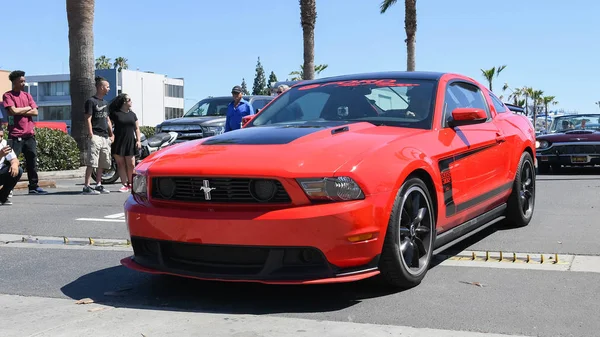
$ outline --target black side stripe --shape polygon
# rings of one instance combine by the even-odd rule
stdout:
[[[482,195],[466,201],[462,204],[456,205],[453,199],[452,177],[450,171],[450,166],[453,162],[458,161],[472,155],[491,148],[497,145],[497,143],[487,145],[466,151],[450,157],[439,159],[438,166],[441,174],[444,196],[444,200],[446,211],[446,217],[450,217],[457,213],[484,201],[506,190],[505,186],[492,190]],[[507,188],[510,188],[510,183]]]

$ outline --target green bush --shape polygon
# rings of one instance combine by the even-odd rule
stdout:
[[[154,135],[155,133],[155,127],[149,126],[140,126],[140,132],[142,133],[148,138]]]
[[[47,128],[35,128],[36,139],[37,143],[37,160],[38,172],[48,171],[71,170],[79,169],[80,164],[80,152],[74,139],[70,135],[59,130]],[[25,171],[26,165],[22,154],[19,157],[22,166]]]

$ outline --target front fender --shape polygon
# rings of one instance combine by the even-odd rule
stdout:
[[[440,209],[440,202],[443,202],[443,191],[441,185],[441,176],[439,170],[436,165],[436,161],[422,150],[415,147],[406,146],[399,150],[394,150],[392,146],[386,146],[370,153],[361,159],[358,163],[351,161],[338,170],[337,176],[348,176],[352,178],[363,188],[366,195],[370,195],[388,192],[389,196],[387,201],[380,211],[388,217],[391,213],[397,193],[403,184],[410,175],[416,172],[427,174],[430,178],[434,189],[431,193],[438,210]]]

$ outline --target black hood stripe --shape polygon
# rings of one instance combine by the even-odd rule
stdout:
[[[327,129],[329,127],[321,126],[296,126],[292,127],[278,126],[274,127],[251,127],[232,131],[219,135],[208,138],[202,145],[273,145],[286,144],[295,140],[313,133]]]

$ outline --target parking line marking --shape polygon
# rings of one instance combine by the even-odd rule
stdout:
[[[108,222],[118,222],[122,223],[126,221],[123,219],[109,219],[91,218],[78,218],[75,220],[80,221],[89,221]]]
[[[104,218],[110,219],[114,219],[123,218],[125,217],[125,215],[122,211],[122,213],[118,213],[110,215],[105,216]]]

